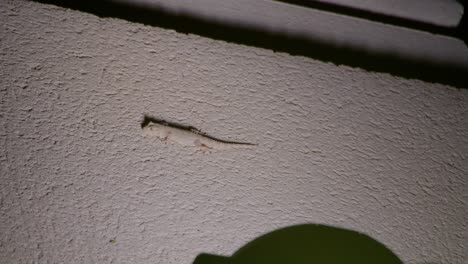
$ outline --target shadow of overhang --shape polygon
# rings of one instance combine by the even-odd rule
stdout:
[[[87,1],[61,0],[31,0],[37,2],[55,5],[93,14],[100,17],[112,17],[152,26],[175,30],[181,33],[194,34],[209,38],[272,50],[276,52],[283,52],[293,55],[303,56],[335,64],[361,68],[371,72],[387,73],[410,79],[417,79],[428,82],[445,84],[461,88],[468,88],[468,67],[464,65],[445,61],[434,61],[429,59],[408,57],[389,51],[382,51],[366,49],[361,47],[340,43],[335,43],[318,38],[292,32],[276,31],[251,24],[233,23],[228,20],[214,19],[179,10],[176,11],[155,5],[144,5],[126,2],[102,0]]]

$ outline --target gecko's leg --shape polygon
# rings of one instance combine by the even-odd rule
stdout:
[[[160,138],[162,142],[163,140],[164,144],[166,144],[169,142],[170,144],[171,142],[169,137],[171,133],[169,132],[168,131],[165,135],[161,135]]]
[[[210,148],[205,144],[203,143],[198,139],[197,138],[194,142],[195,146],[198,147],[201,152],[205,154],[209,153]]]

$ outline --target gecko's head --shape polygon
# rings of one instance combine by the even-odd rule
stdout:
[[[143,128],[142,127],[144,135],[149,135],[158,136],[160,131],[162,131],[162,129],[160,129],[164,127],[164,125],[149,121]]]

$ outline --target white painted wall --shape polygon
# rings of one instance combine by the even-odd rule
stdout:
[[[468,213],[466,209],[468,134],[468,90],[376,73],[246,46],[227,43],[109,18],[103,19],[88,14],[33,2],[11,1],[0,4],[0,99],[0,140],[2,147],[0,154],[0,263],[190,263],[201,252],[229,255],[249,241],[266,232],[298,223],[318,223],[347,228],[366,233],[389,247],[406,263],[462,263],[468,259],[466,241]],[[144,114],[194,126],[211,135],[226,139],[259,143],[258,149],[251,151],[223,151],[207,155],[175,145],[168,145],[142,137],[140,123]]]
[[[380,13],[390,15],[441,25],[450,26],[456,26],[460,20],[463,13],[463,8],[458,0],[318,0],[319,1],[338,4],[362,9]],[[132,2],[136,0],[128,0]],[[150,2],[154,0],[146,0]],[[308,0],[311,1],[317,1],[315,0]]]

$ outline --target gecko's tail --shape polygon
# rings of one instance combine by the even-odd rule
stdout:
[[[257,145],[259,144],[247,143],[228,142],[217,142],[216,146],[213,148],[221,150],[238,149],[253,149],[259,146]]]

